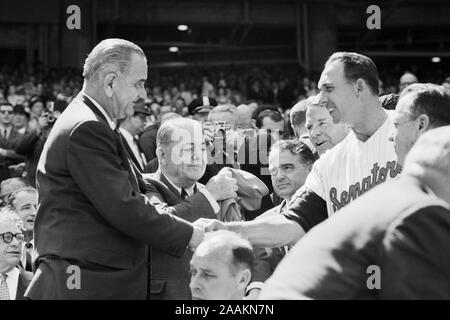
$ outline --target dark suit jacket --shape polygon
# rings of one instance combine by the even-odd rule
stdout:
[[[14,300],[25,300],[24,296],[27,288],[33,276],[34,275],[30,272],[26,271],[22,268],[19,268],[20,273],[19,278],[16,295],[16,299]]]
[[[13,127],[8,137],[6,139],[1,132],[0,135],[0,148],[8,150],[6,156],[0,155],[0,182],[11,177],[11,175],[9,171],[8,166],[19,163],[20,162],[25,161],[25,157],[17,154],[14,150],[20,142],[23,136],[21,133],[20,133]]]
[[[186,250],[183,256],[179,258],[172,257],[159,250],[153,249],[152,254],[151,293],[151,299],[177,300],[184,299],[184,300],[191,299],[191,295],[189,285],[190,279],[189,264],[192,254],[189,250]],[[160,171],[144,176],[151,185],[153,187],[148,189],[147,195],[158,210],[162,212],[173,213],[189,221],[194,221],[200,218],[208,218],[212,219],[216,218],[213,208],[207,198],[200,191],[183,201],[179,193],[170,183]],[[180,208],[186,208],[181,211]],[[200,184],[199,187],[204,187]]]
[[[141,135],[139,141],[140,146],[142,149],[145,155],[147,162],[151,161],[151,160],[156,158],[156,143],[157,133],[160,126],[159,122],[158,124],[154,124],[149,126],[145,128],[144,132]]]
[[[192,224],[166,212],[160,213],[142,193],[146,191],[144,180],[129,159],[118,131],[113,131],[103,115],[88,98],[80,94],[68,107],[57,120],[45,144],[37,169],[37,183],[40,203],[35,223],[35,238],[38,257],[36,263],[38,268],[26,294],[30,299],[146,299],[149,294],[149,269],[148,244],[174,256],[182,256],[192,235]],[[76,285],[78,277],[81,288]],[[76,284],[70,287],[67,283]]]

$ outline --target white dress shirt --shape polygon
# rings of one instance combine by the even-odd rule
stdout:
[[[6,282],[9,290],[9,294],[10,300],[15,300],[16,298],[18,284],[20,272],[18,268],[14,266],[14,268],[9,271],[10,272],[4,273],[7,275]]]
[[[25,247],[27,243],[24,241],[22,244],[22,251],[21,262],[24,269],[26,268],[26,256],[27,252],[30,254],[31,258],[31,262],[34,263],[34,262],[37,257],[37,253],[35,249],[34,239],[28,242],[31,244],[31,247],[28,249]]]
[[[204,186],[200,185],[197,183],[188,188],[184,189],[190,198],[194,193],[195,186],[197,186],[197,190],[203,194],[207,199],[210,203],[213,209],[214,213],[219,213],[220,209],[220,207],[217,202],[210,193]],[[166,178],[169,182],[178,192],[181,196],[182,189],[177,186],[166,176],[165,175]]]
[[[90,99],[100,112],[104,115],[108,122],[112,130],[114,130],[116,129],[116,125],[114,121],[113,121],[102,107],[91,97],[85,93],[83,92],[84,95]]]
[[[129,146],[135,157],[138,161],[141,167],[140,169],[143,170],[146,163],[145,155],[144,154],[139,152],[139,148],[134,139],[134,138],[130,132],[129,132],[125,129],[121,127],[120,126],[119,130],[125,139]]]

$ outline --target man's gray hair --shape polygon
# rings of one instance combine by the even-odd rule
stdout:
[[[232,114],[235,121],[236,122],[232,124],[235,125],[237,125],[239,118],[238,110],[236,106],[231,104],[226,104],[222,105],[219,105],[215,107],[210,111],[208,116],[208,120],[212,118],[210,117],[214,114],[226,112]]]
[[[193,127],[200,124],[196,121],[191,119],[185,118],[177,118],[171,119],[166,121],[162,123],[157,133],[157,137],[156,141],[157,143],[157,147],[166,147],[170,146],[173,141],[172,139],[174,130],[180,128],[186,128]]]
[[[21,228],[23,224],[22,219],[9,207],[8,206],[0,208],[0,225],[5,225],[10,223],[15,225],[16,227]]]
[[[89,54],[85,61],[83,69],[83,76],[86,80],[90,80],[96,78],[99,72],[110,66],[111,71],[116,71],[117,69],[121,72],[126,71],[133,53],[139,54],[145,58],[145,55],[141,48],[135,44],[129,41],[115,38],[106,39],[97,44]]]

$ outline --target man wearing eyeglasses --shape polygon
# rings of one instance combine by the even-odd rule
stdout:
[[[26,289],[31,279],[32,274],[23,270],[18,267],[21,256],[21,247],[24,237],[17,225],[13,215],[6,209],[2,209],[0,212],[0,300],[23,300]]]
[[[18,156],[14,150],[20,141],[22,135],[14,127],[12,123],[13,115],[13,106],[8,103],[2,103],[0,106],[0,182],[11,177],[10,170],[9,172],[8,166],[19,163],[24,160],[24,156]]]

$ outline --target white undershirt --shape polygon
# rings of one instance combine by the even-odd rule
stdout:
[[[196,183],[189,187],[190,188],[185,188],[185,190],[189,197],[193,195],[195,186],[197,186],[198,191],[202,193],[207,199],[210,203],[213,209],[213,210],[216,214],[220,211],[220,207],[217,202],[210,193],[207,189],[202,186]],[[165,174],[165,176],[167,180],[179,193],[181,196],[182,188],[177,187]]]
[[[143,169],[146,163],[144,162],[145,160],[144,156],[139,151],[139,149],[136,143],[132,134],[125,129],[121,127],[119,129],[121,133],[130,147],[131,150],[141,166]]]

